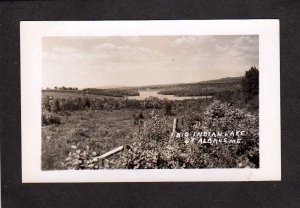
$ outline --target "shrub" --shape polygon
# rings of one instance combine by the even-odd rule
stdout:
[[[98,154],[90,149],[89,146],[86,146],[83,150],[79,149],[78,145],[71,145],[70,147],[71,151],[70,151],[68,156],[65,160],[63,164],[67,169],[98,169],[102,167],[102,161],[97,158]]]
[[[132,116],[134,120],[134,124],[139,125],[143,124],[144,120],[144,116],[142,112],[138,113],[140,114],[136,114],[136,113],[132,115]]]
[[[164,107],[165,113],[165,115],[170,116],[174,115],[172,104],[171,102],[166,102]]]
[[[42,98],[42,111],[49,111],[50,113],[51,109],[50,100],[49,96],[46,96]]]
[[[259,110],[259,97],[258,95],[252,98],[252,99],[248,101],[247,109],[251,111],[255,111]]]
[[[171,132],[171,126],[165,118],[161,118],[158,113],[154,113],[156,112],[154,111],[152,116],[150,120],[145,121],[145,122],[139,136],[141,141],[145,142],[146,143],[150,143],[153,141],[159,142],[162,143],[166,141],[169,137]]]
[[[62,122],[62,118],[56,114],[55,113],[43,112],[42,115],[42,125],[58,124],[61,124]]]

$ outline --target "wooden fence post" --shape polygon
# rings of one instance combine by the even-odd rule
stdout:
[[[172,131],[170,138],[171,139],[175,137],[176,132],[178,128],[178,118],[174,118],[173,122]]]

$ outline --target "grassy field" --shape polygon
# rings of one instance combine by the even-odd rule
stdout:
[[[135,111],[125,111],[119,110],[117,111],[84,111],[64,112],[58,113],[62,117],[64,121],[62,124],[42,126],[43,136],[42,146],[43,152],[43,169],[63,169],[62,163],[71,150],[71,145],[77,145],[80,147],[84,147],[89,144],[98,154],[103,154],[109,150],[124,144],[133,142],[132,134],[139,128],[133,123],[132,115]]]
[[[145,120],[149,119],[152,110],[115,110],[111,111],[103,110],[91,110],[87,111],[65,111],[57,112],[57,114],[62,120],[61,124],[55,124],[42,126],[42,170],[65,169],[64,162],[69,153],[74,145],[82,149],[89,146],[92,151],[99,155],[103,154],[119,146],[129,144],[136,142],[136,135],[139,131],[139,126],[134,123],[133,115],[138,114],[142,112]],[[174,116],[168,116],[168,119],[171,123]],[[60,97],[61,95],[56,94],[55,96]]]

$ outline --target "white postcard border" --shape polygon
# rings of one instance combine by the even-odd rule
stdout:
[[[155,182],[164,181],[168,182],[177,181],[248,181],[281,180],[280,109],[280,91],[279,20],[192,20],[160,21],[155,21],[24,21],[20,22],[21,66],[21,115],[22,137],[22,183],[64,182]],[[139,170],[67,170],[41,171],[41,45],[42,37],[49,36],[162,36],[164,35],[259,35],[259,65],[260,73],[259,82],[260,86],[259,97],[259,124],[260,168],[256,169],[163,169]]]

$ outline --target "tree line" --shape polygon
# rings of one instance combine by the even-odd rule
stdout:
[[[246,71],[244,76],[241,81],[241,87],[240,89],[232,90],[227,90],[219,92],[215,95],[216,98],[222,101],[228,102],[236,105],[242,107],[246,107],[251,110],[258,110],[259,108],[259,69],[254,66],[253,66],[248,70]]]
[[[76,87],[64,87],[66,86],[59,87],[55,86],[54,88],[47,87],[46,90],[78,90],[78,88]]]

